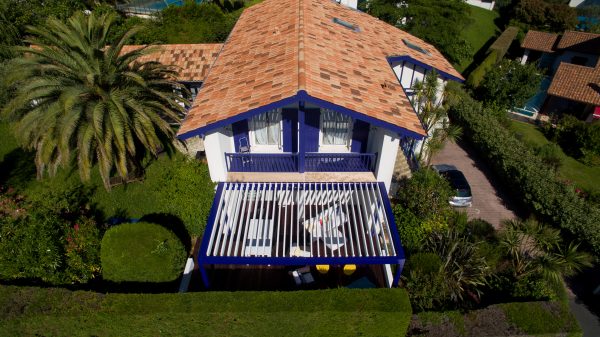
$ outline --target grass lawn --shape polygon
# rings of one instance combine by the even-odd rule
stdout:
[[[462,73],[474,60],[474,58],[478,51],[491,39],[496,37],[501,32],[494,22],[494,20],[500,15],[496,12],[487,10],[473,6],[469,6],[471,11],[470,18],[472,21],[461,33],[462,37],[470,43],[472,47],[472,54],[470,58],[464,60],[459,64],[455,66],[458,71]]]
[[[562,165],[559,170],[559,175],[564,179],[570,180],[577,186],[585,190],[600,193],[600,167],[594,167],[588,166],[565,154],[561,150]],[[522,135],[522,139],[528,143],[533,147],[539,147],[550,142],[551,141],[547,140],[542,132],[538,130],[536,126],[527,123],[516,121],[511,121],[511,129],[517,134]]]
[[[0,286],[0,307],[3,311],[0,317],[0,335],[7,336],[37,335],[52,336],[122,336],[124,331],[129,336],[275,336],[372,335],[377,336],[390,335],[405,336],[412,312],[406,291],[402,289],[380,289],[358,290],[341,289],[310,291],[282,292],[211,292],[176,294],[106,294],[50,288],[46,289],[25,287]]]
[[[90,198],[93,205],[107,219],[111,217],[130,218],[140,218],[144,216],[158,213],[172,218],[184,225],[191,236],[200,236],[203,232],[214,194],[214,186],[209,177],[207,165],[187,159],[182,155],[178,154],[170,158],[162,154],[158,160],[152,161],[146,169],[146,173],[143,181],[117,186],[106,192],[97,170],[93,170],[91,180],[82,184],[77,169],[60,169],[55,177],[36,180],[34,159],[33,155],[20,149],[6,123],[0,123],[0,184],[13,187],[25,195],[35,199],[43,198],[50,193],[57,194],[71,189],[85,188],[90,191]]]

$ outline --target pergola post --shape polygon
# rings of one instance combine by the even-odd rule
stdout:
[[[200,272],[202,279],[204,285],[206,289],[209,289],[210,285],[208,277],[204,264],[203,262],[199,260],[198,263],[198,268]]]
[[[392,287],[398,287],[400,279],[401,274],[404,266],[405,261],[403,258],[402,260],[398,260],[396,272],[393,280]]]

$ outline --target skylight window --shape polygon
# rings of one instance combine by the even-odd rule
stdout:
[[[356,32],[360,31],[358,25],[353,24],[349,22],[336,18],[335,19],[334,17],[333,22],[343,26]]]
[[[404,44],[408,47],[412,49],[420,52],[427,55],[431,55],[428,51],[421,47],[405,39],[403,39]]]

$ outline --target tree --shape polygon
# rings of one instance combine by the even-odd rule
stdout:
[[[403,1],[391,0],[374,0],[368,2],[366,10],[369,14],[398,27],[436,46],[451,62],[457,63],[471,56],[471,46],[459,33],[470,23],[468,18],[469,8],[463,0],[449,0],[445,1],[431,0],[407,0]]]
[[[105,186],[109,189],[109,179],[113,173],[125,178],[131,173],[139,172],[143,162],[150,154],[156,155],[160,148],[171,150],[175,132],[168,122],[178,122],[189,103],[175,91],[186,89],[175,81],[176,70],[156,62],[139,62],[140,57],[156,51],[151,45],[123,55],[122,49],[127,40],[137,32],[135,28],[124,32],[112,46],[106,43],[116,17],[111,14],[86,16],[78,12],[65,23],[53,18],[44,25],[28,29],[31,37],[25,41],[34,47],[19,47],[17,51],[25,55],[13,59],[7,81],[15,88],[16,93],[4,109],[3,113],[15,121],[15,130],[23,145],[36,152],[35,160],[39,179],[47,172],[54,174],[59,166],[66,166],[76,161],[82,181],[89,179],[92,168],[96,163]]]
[[[535,64],[528,64],[522,65],[516,61],[505,59],[498,65],[487,72],[477,91],[478,98],[486,102],[487,105],[493,105],[505,109],[509,109],[523,106],[528,99],[535,95],[544,75],[540,73]]]
[[[512,220],[504,222],[505,229],[500,236],[500,243],[509,259],[513,276],[518,280],[534,274],[540,275],[549,282],[560,285],[564,276],[570,276],[586,267],[591,266],[591,257],[586,253],[578,251],[578,244],[570,243],[564,245],[559,230],[551,228],[532,219],[526,221]]]
[[[578,22],[576,10],[570,7],[565,3],[561,1],[537,0],[519,0],[515,7],[515,19],[533,28],[545,30],[549,30],[555,32],[562,32],[566,30],[573,29]]]
[[[413,86],[415,94],[415,99],[413,103],[426,131],[429,136],[424,139],[419,154],[419,160],[425,160],[429,166],[432,156],[441,150],[447,140],[456,141],[460,136],[462,132],[460,127],[449,123],[446,107],[443,105],[444,95],[440,95],[440,84],[438,80],[437,72],[431,70],[425,77],[424,81],[417,81]]]
[[[413,173],[411,179],[407,180],[398,193],[398,203],[411,212],[419,219],[432,219],[439,220],[444,219],[451,213],[452,209],[448,202],[452,194],[452,190],[447,180],[446,180],[430,168],[423,168]]]

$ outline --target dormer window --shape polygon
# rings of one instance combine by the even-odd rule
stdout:
[[[421,47],[416,44],[412,43],[409,41],[405,39],[403,39],[404,44],[409,48],[415,50],[419,52],[427,55],[431,55],[430,52],[425,49]]]
[[[358,26],[349,22],[342,20],[338,18],[334,18],[333,21],[335,23],[343,26],[348,29],[352,30],[356,32],[359,32],[360,30]]]

